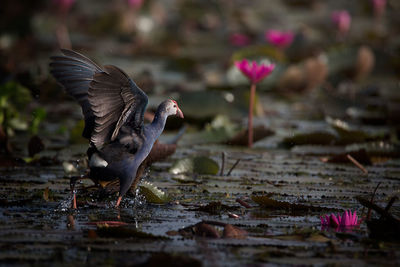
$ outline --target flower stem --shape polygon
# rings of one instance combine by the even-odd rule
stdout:
[[[248,118],[248,147],[252,147],[253,143],[253,119],[254,101],[256,88],[256,84],[254,83],[251,84],[250,95],[249,111]]]

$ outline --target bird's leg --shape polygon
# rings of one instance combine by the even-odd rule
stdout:
[[[77,209],[77,204],[75,188],[76,182],[79,180],[85,179],[87,175],[83,175],[85,176],[74,176],[70,178],[70,186],[73,197],[72,203],[72,207],[73,209]]]
[[[78,180],[82,177],[76,176],[70,178],[70,186],[73,197],[72,203],[72,207],[73,209],[77,209],[77,205],[75,189],[75,185],[77,181]]]
[[[115,208],[118,208],[122,199],[122,196],[119,196],[116,203]]]

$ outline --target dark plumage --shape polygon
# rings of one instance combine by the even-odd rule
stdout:
[[[175,115],[183,118],[183,114],[174,100],[166,100],[159,105],[152,123],[144,125],[143,119],[148,100],[147,96],[120,68],[110,65],[101,67],[81,54],[70,50],[62,50],[63,56],[57,56],[51,57],[51,72],[58,82],[65,88],[66,92],[75,98],[81,106],[85,121],[85,127],[82,135],[91,141],[87,154],[90,162],[90,178],[95,181],[110,181],[118,178],[120,182],[120,192],[116,207],[120,202],[122,197],[129,189],[132,184],[136,185],[137,181],[136,175],[139,168],[150,152],[154,143],[163,131],[168,116]],[[76,207],[76,201],[74,195],[74,207]]]

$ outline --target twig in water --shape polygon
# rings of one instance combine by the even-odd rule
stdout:
[[[347,154],[346,157],[355,165],[365,174],[368,174],[368,172],[364,166],[355,159],[349,154]]]
[[[360,202],[360,204],[371,209],[375,210],[378,214],[387,219],[392,223],[393,223],[396,225],[400,226],[400,220],[395,217],[384,209],[377,205],[373,203],[362,197],[359,196],[355,198]]]
[[[373,194],[370,201],[372,203],[374,202],[374,198],[377,190],[381,183],[382,182],[379,182],[374,190]],[[372,210],[373,209],[369,208],[367,214],[367,220],[370,220]]]
[[[229,171],[228,172],[226,176],[230,176],[231,173],[236,166],[237,166],[241,159],[238,159],[233,165]]]
[[[225,159],[225,152],[222,152],[221,155],[221,167],[220,174],[218,175],[222,176],[224,175],[224,171]]]

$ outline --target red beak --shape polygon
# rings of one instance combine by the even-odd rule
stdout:
[[[181,117],[179,118],[184,118],[183,112],[181,111],[179,107],[178,107],[176,112],[176,116]]]

